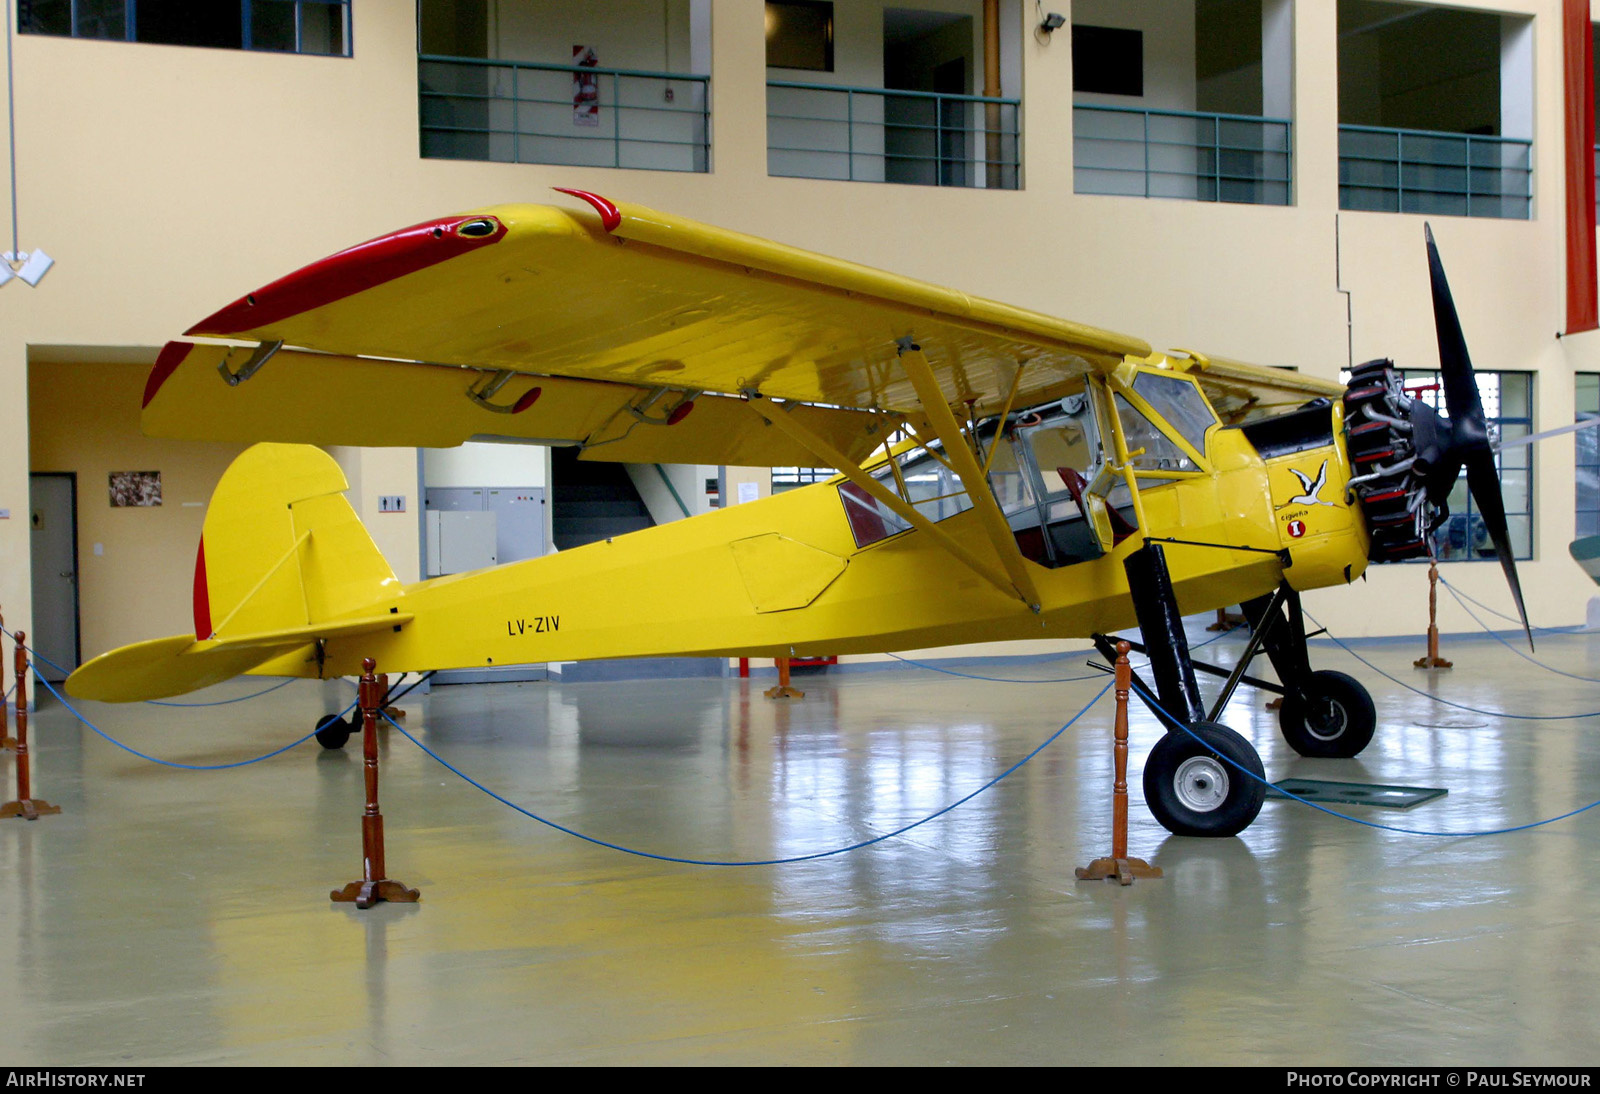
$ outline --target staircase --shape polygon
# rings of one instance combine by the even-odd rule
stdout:
[[[576,448],[552,448],[551,496],[552,500],[552,537],[556,547],[564,550],[653,526],[653,521],[623,464],[578,460]]]

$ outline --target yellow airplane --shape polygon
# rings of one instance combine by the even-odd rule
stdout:
[[[1302,755],[1355,756],[1377,723],[1371,697],[1352,677],[1310,668],[1299,593],[1355,580],[1369,563],[1421,555],[1462,465],[1516,590],[1484,417],[1432,236],[1428,239],[1450,420],[1407,396],[1390,361],[1362,365],[1349,386],[1188,352],[1156,353],[1144,342],[578,191],[584,208],[506,205],[417,225],[344,250],[252,292],[187,332],[234,344],[170,342],[144,391],[144,430],[165,437],[255,442],[222,477],[206,519],[194,571],[194,632],[116,649],[81,666],[66,684],[71,695],[116,702],[168,697],[245,673],[319,678],[355,674],[368,655],[390,672],[619,657],[877,652],[954,643],[1090,636],[1109,657],[1109,632],[1138,625],[1168,726],[1144,765],[1147,803],[1173,833],[1219,836],[1240,832],[1259,812],[1265,788],[1225,762],[1262,774],[1256,749],[1217,719],[1241,680],[1283,694],[1282,732]],[[343,496],[346,480],[318,444],[444,446],[482,438],[578,446],[582,460],[831,467],[837,477],[806,488],[524,562],[408,584],[398,580]],[[1253,626],[1246,654],[1231,670],[1191,660],[1181,616],[1239,603]],[[1194,670],[1225,677],[1223,692],[1207,709]],[[1244,675],[1264,650],[1283,684]],[[343,723],[325,723],[324,744],[343,745]]]

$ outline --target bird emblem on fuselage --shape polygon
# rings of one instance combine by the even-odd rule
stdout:
[[[1316,505],[1336,507],[1334,502],[1321,500],[1319,496],[1321,489],[1326,485],[1328,460],[1324,460],[1314,480],[1299,469],[1289,468],[1292,474],[1299,480],[1303,493],[1290,498],[1284,503],[1275,507],[1277,511],[1293,506]]]

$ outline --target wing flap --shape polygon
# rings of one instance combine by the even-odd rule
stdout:
[[[498,378],[494,370],[281,350],[241,383],[228,384],[223,373],[236,374],[252,353],[243,347],[173,342],[164,349],[147,383],[142,425],[147,435],[194,440],[231,441],[268,440],[295,444],[451,447],[475,438],[586,446],[583,458],[604,461],[720,464],[751,466],[819,466],[812,454],[754,414],[738,398],[704,394],[674,423],[666,426],[667,410],[687,394],[639,385],[517,373],[507,377],[492,396],[475,398]],[[793,410],[806,425],[856,460],[864,458],[883,440],[884,416],[850,408],[801,406]],[[641,422],[629,409],[644,407]]]

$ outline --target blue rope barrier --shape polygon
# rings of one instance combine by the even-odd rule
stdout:
[[[1394,683],[1439,704],[1485,716],[1528,721],[1558,721],[1600,717],[1600,711],[1561,715],[1524,715],[1476,708],[1439,697],[1424,691],[1388,673],[1359,654],[1344,642],[1328,632],[1327,637],[1338,647],[1368,668]],[[1303,613],[1320,627],[1320,623],[1308,612]]]
[[[1089,711],[1113,686],[1114,681],[1108,683],[1078,712],[1064,725],[1014,765],[973,791],[924,818],[879,836],[847,846],[826,851],[775,859],[723,861],[670,856],[631,848],[587,835],[536,814],[495,792],[449,763],[384,713],[385,720],[432,759],[477,789],[517,812],[541,824],[589,843],[638,857],[687,865],[723,867],[774,866],[815,860],[856,851],[899,836],[950,812],[991,788],[1023,766],[1045,749]]]
[[[315,731],[287,745],[266,754],[247,760],[215,765],[193,765],[164,760],[138,751],[113,737],[98,727],[80,712],[36,670],[34,674],[37,682],[50,692],[77,720],[109,743],[139,758],[162,766],[187,770],[221,770],[246,766],[269,759],[300,745],[315,736]],[[344,716],[356,703],[352,703],[339,717]]]
[[[1172,716],[1146,691],[1134,682],[1133,689],[1157,714],[1159,718],[1187,734],[1230,767],[1287,798],[1334,817],[1370,828],[1402,834],[1434,837],[1465,838],[1506,834],[1546,826],[1586,812],[1600,806],[1600,800],[1562,814],[1542,820],[1497,829],[1458,831],[1413,829],[1383,824],[1348,815],[1294,794],[1278,785],[1248,770],[1220,752],[1214,752],[1189,726]]]
[[[888,652],[888,656],[907,665],[961,678],[981,681],[1023,684],[1038,684],[1079,682],[1103,677],[1104,673],[1097,672],[1081,676],[1058,678],[1032,679],[1021,679],[1003,678],[964,673],[940,667],[934,664],[917,661]]]
[[[1510,622],[1522,625],[1522,620],[1499,611],[1461,591],[1456,589],[1441,575],[1438,581],[1448,588],[1459,598],[1463,597],[1488,612]],[[1583,625],[1577,625],[1556,628],[1542,627],[1530,624],[1531,630],[1555,634],[1571,634],[1585,632],[1588,628]]]
[[[158,700],[150,700],[144,701],[149,705],[153,705],[180,708],[195,708],[221,706],[245,701],[256,698],[277,690],[296,681],[297,677],[290,677],[260,691],[247,695],[225,700],[205,702],[195,702],[189,703]]]
[[[1600,683],[1600,678],[1589,677],[1564,671],[1540,661],[1522,650],[1486,624],[1468,607],[1456,589],[1446,584],[1447,591],[1452,595],[1465,613],[1487,633],[1513,653],[1534,665],[1553,673],[1586,682]]]
[[[964,673],[944,668],[931,663],[921,662],[892,653],[887,653],[888,656],[908,665],[961,678],[982,681],[1027,684],[1064,683],[1098,679],[1103,676],[1104,672],[1096,672],[1081,676],[1060,678],[1028,679],[1003,678]],[[1227,636],[1227,630],[1190,647],[1191,651],[1202,648]],[[1074,656],[1080,651],[1071,651],[1062,657]],[[1093,651],[1081,651],[1087,653]]]

